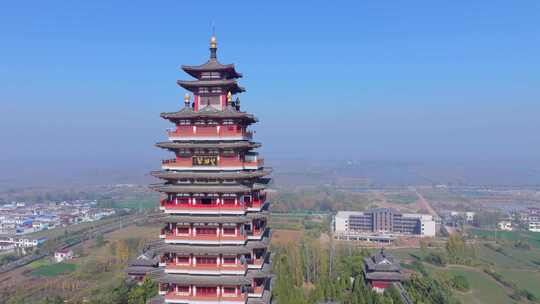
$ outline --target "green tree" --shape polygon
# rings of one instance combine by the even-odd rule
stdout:
[[[105,243],[105,242],[104,238],[102,234],[100,234],[96,236],[95,241],[95,246],[98,248],[102,247]]]

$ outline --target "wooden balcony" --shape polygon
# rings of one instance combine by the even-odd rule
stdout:
[[[248,298],[247,294],[231,295],[226,294],[206,295],[198,295],[178,293],[173,291],[165,293],[165,303],[180,303],[184,304],[207,303],[219,303],[238,304],[242,304],[246,303]]]
[[[248,268],[247,264],[195,264],[197,265],[189,264],[178,264],[174,262],[167,262],[165,267],[165,272],[170,273],[200,274],[245,274]]]
[[[238,202],[236,205],[230,204],[220,204],[216,203],[208,204],[199,204],[181,203],[177,203],[170,201],[166,199],[162,199],[160,202],[161,209],[165,210],[167,214],[168,213],[178,213],[201,214],[244,214],[246,211],[246,206],[242,203]]]
[[[249,202],[246,202],[245,204],[248,211],[258,211],[264,206],[266,199],[266,198],[264,195],[263,197],[253,199]]]
[[[192,235],[177,235],[171,232],[166,231],[162,231],[161,237],[165,239],[165,243],[172,243],[195,244],[244,244],[248,239],[247,235],[225,235],[221,234],[209,235],[204,234]]]
[[[248,231],[247,232],[248,239],[253,240],[257,240],[262,238],[265,233],[267,229],[267,227],[261,227],[261,228]]]
[[[264,286],[257,286],[255,287],[249,287],[248,290],[248,296],[251,297],[255,297],[257,298],[262,297],[262,296],[264,292]]]
[[[254,134],[250,131],[246,131],[239,127],[227,125],[205,126],[194,126],[190,125],[188,126],[179,126],[175,129],[169,130],[167,132],[170,140],[191,140],[195,139],[207,140],[211,139],[234,140],[251,140]]]
[[[264,159],[259,157],[255,159],[243,161],[235,158],[231,159],[226,158],[222,157],[217,161],[217,165],[209,166],[194,166],[191,158],[188,157],[184,159],[179,158],[177,159],[172,159],[162,160],[162,170],[180,170],[184,169],[197,170],[206,170],[210,169],[215,170],[228,170],[259,169],[264,167]]]
[[[247,265],[249,269],[260,269],[263,267],[267,260],[269,256],[269,253],[267,252],[264,254],[259,258],[254,258],[248,261]]]

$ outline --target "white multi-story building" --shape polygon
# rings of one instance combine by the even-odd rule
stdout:
[[[334,230],[336,238],[343,238],[347,239],[348,236],[365,235],[394,236],[407,235],[411,236],[430,237],[435,236],[436,232],[436,224],[432,215],[424,214],[400,213],[394,210],[386,208],[370,209],[364,212],[340,211],[334,216]]]
[[[500,221],[498,224],[499,229],[505,231],[512,231],[513,229],[513,227],[511,221]]]
[[[540,221],[530,221],[528,224],[528,230],[532,232],[540,232]]]

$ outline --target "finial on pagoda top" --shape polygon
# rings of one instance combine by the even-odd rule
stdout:
[[[184,103],[186,107],[189,107],[190,103],[190,96],[187,92],[184,96]]]
[[[215,33],[215,27],[216,26],[212,25],[212,35],[210,39],[210,58],[212,59],[216,59],[217,55],[217,41]]]

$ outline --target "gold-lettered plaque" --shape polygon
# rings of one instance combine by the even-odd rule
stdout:
[[[218,165],[217,156],[194,156],[192,160],[193,164],[193,166],[216,166]]]

